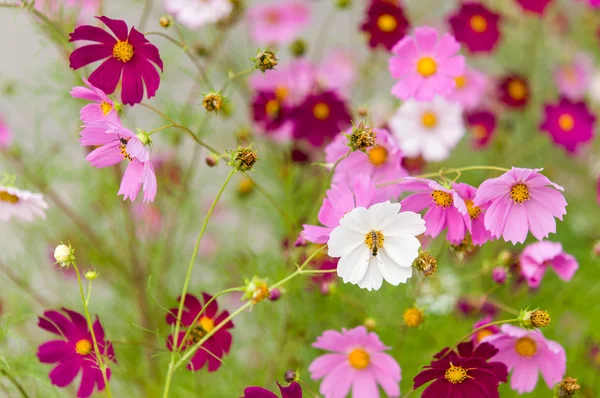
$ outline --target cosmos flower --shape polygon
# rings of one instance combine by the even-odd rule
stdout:
[[[133,105],[142,101],[145,85],[147,97],[150,98],[154,96],[160,84],[160,77],[153,63],[157,65],[162,71],[163,65],[158,49],[153,45],[138,31],[133,26],[128,34],[126,22],[119,20],[115,20],[102,16],[97,18],[108,26],[117,39],[101,28],[89,25],[77,27],[70,35],[70,43],[82,40],[98,43],[82,46],[73,51],[70,56],[70,66],[75,70],[94,62],[106,59],[88,78],[90,83],[108,95],[114,92],[122,75],[121,101],[125,104]]]
[[[209,332],[226,319],[229,315],[229,311],[224,311],[217,315],[219,309],[216,299],[211,302],[201,315],[199,311],[213,298],[208,293],[202,293],[202,303],[195,296],[188,294],[185,296],[184,307],[181,318],[181,323],[185,330],[180,332],[178,339],[178,343],[179,347],[185,349],[194,345],[204,337]],[[229,321],[207,340],[194,354],[187,366],[189,370],[196,371],[201,370],[208,362],[208,371],[213,372],[219,369],[222,363],[219,359],[229,352],[232,342],[232,336],[228,330],[234,327],[233,322]],[[176,317],[178,313],[178,308],[171,308],[166,318],[166,322],[170,325],[176,324]],[[173,350],[173,335],[170,335],[167,340],[167,349]],[[184,341],[185,334],[188,333],[187,341]]]
[[[376,134],[375,145],[367,149],[366,153],[361,151],[354,151],[337,165],[333,178],[333,182],[349,181],[359,172],[370,177],[375,184],[393,180],[408,175],[402,166],[402,153],[395,139],[386,129],[372,129]],[[325,147],[325,158],[326,162],[333,164],[347,154],[348,149],[346,136],[339,134],[330,144]],[[376,201],[382,201],[395,199],[401,193],[395,184],[377,189]],[[350,135],[351,130],[345,132]]]
[[[466,114],[466,120],[470,128],[473,135],[473,143],[476,148],[482,148],[487,146],[490,142],[496,130],[497,123],[495,114],[487,110],[480,110]]]
[[[589,7],[594,9],[595,8],[600,8],[600,0],[577,0],[581,2],[581,1],[586,2],[586,3]]]
[[[475,206],[481,206],[490,202],[484,218],[485,227],[490,231],[493,238],[498,238],[502,236],[505,241],[509,241],[515,244],[524,242],[529,232],[537,239],[541,240],[547,237],[549,233],[555,233],[556,229],[555,217],[562,220],[562,216],[566,214],[566,207],[567,203],[563,195],[558,191],[563,191],[562,187],[552,182],[546,177],[539,173],[542,169],[513,168],[498,178],[488,179],[482,183],[478,189],[474,202]]]
[[[515,0],[521,6],[523,10],[528,11],[532,13],[541,15],[545,12],[546,8],[553,0]]]
[[[325,226],[304,225],[302,234],[305,239],[311,242],[320,244],[325,243],[329,240],[331,232],[340,224],[340,220],[345,214],[358,207],[368,207],[375,203],[376,189],[372,179],[365,175],[357,175],[353,180],[334,183],[327,192],[318,215],[319,222]]]
[[[447,158],[451,151],[458,143],[465,133],[464,121],[462,117],[462,108],[460,104],[447,101],[437,95],[432,102],[424,102],[409,100],[403,103],[389,121],[389,126],[392,133],[397,137],[400,147],[406,156],[411,157],[421,156],[427,161],[441,161]]]
[[[401,283],[405,283],[412,275],[412,263],[418,255],[418,251],[421,245],[416,237],[425,231],[425,224],[420,215],[407,211],[400,213],[401,204],[388,202],[375,204],[368,208],[358,207],[346,214],[340,221],[340,225],[331,232],[328,243],[328,253],[330,257],[340,258],[337,270],[338,275],[343,279],[344,283],[351,283],[368,290],[378,290],[381,286],[384,279],[389,283],[395,286]]]
[[[477,189],[465,183],[456,183],[452,185],[453,189],[465,203],[467,209],[467,213],[462,215],[467,229],[471,235],[472,243],[477,246],[480,246],[490,240],[490,232],[484,227],[484,216],[489,204],[485,204],[480,207],[473,204],[474,199],[476,195]]]
[[[62,13],[67,12],[75,17],[78,25],[82,25],[93,21],[93,17],[98,13],[101,4],[101,0],[36,0],[34,5],[35,9],[54,19],[60,17]]]
[[[165,10],[172,15],[183,25],[191,29],[197,29],[205,25],[218,22],[228,17],[231,13],[233,9],[233,3],[229,0],[210,0],[206,1],[190,0],[165,0]]]
[[[475,346],[477,345],[486,337],[499,333],[500,329],[495,325],[491,325],[471,335],[471,340]],[[473,330],[475,330],[490,323],[493,321],[492,317],[488,315],[480,320],[473,324]]]
[[[471,110],[479,106],[481,103],[489,84],[489,79],[485,74],[469,67],[466,67],[464,75],[460,76],[455,79],[456,87],[453,93],[448,96],[448,100],[458,102],[467,110]]]
[[[395,44],[406,35],[410,25],[400,4],[394,1],[384,0],[372,0],[366,12],[365,19],[361,26],[361,30],[366,33],[369,40],[369,47],[374,48],[382,46],[390,52]]]
[[[155,171],[151,162],[149,153],[145,146],[137,135],[115,122],[105,119],[87,124],[80,133],[81,137],[79,141],[82,146],[98,146],[86,158],[94,167],[101,168],[115,165],[125,160],[129,161],[122,180],[118,195],[124,195],[124,200],[129,199],[134,202],[141,188],[144,193],[144,202],[148,203],[155,199],[157,188],[157,183]]]
[[[94,102],[83,107],[80,112],[80,119],[85,124],[108,118],[120,124],[120,119],[114,103],[103,91],[93,86],[89,81],[84,78],[83,81],[89,87],[84,87],[78,86],[73,88],[70,93],[72,97]]]
[[[596,117],[588,109],[584,102],[572,102],[565,98],[561,98],[557,104],[548,104],[544,106],[545,114],[545,118],[539,128],[549,133],[554,143],[565,148],[570,153],[575,153],[581,144],[592,140],[595,130],[595,125]]]
[[[355,58],[350,52],[337,49],[329,52],[321,63],[317,69],[316,84],[320,87],[326,90],[332,90],[345,98],[349,98],[350,93],[350,89],[357,78],[357,66]]]
[[[8,148],[12,141],[12,132],[9,127],[5,122],[4,118],[0,114],[0,151],[4,148]]]
[[[312,380],[322,379],[319,392],[326,398],[346,397],[350,392],[352,398],[380,398],[378,384],[389,398],[400,397],[401,369],[395,359],[383,351],[390,349],[382,343],[377,334],[368,332],[363,325],[350,330],[344,329],[340,332],[328,330],[318,337],[312,347],[333,352],[318,357],[309,365]]]
[[[500,351],[491,359],[505,364],[512,373],[510,382],[511,388],[521,394],[533,391],[538,381],[539,371],[543,378],[549,388],[553,388],[555,384],[561,381],[566,371],[566,356],[565,351],[561,345],[555,341],[547,340],[539,330],[525,330],[505,323],[501,328],[501,333],[484,338],[482,343],[490,343]]]
[[[460,398],[468,396],[475,398],[499,398],[498,387],[499,383],[507,381],[507,369],[502,363],[488,361],[499,351],[490,344],[481,343],[475,347],[472,341],[459,344],[456,351],[446,352],[450,349],[445,348],[434,356],[434,360],[419,373],[414,379],[413,390],[429,382],[434,381],[422,392],[422,398]]]
[[[463,215],[468,214],[468,210],[467,206],[456,190],[447,188],[432,180],[408,177],[403,180],[399,185],[403,191],[411,191],[416,193],[408,196],[402,200],[401,204],[405,211],[419,212],[427,208],[427,211],[424,217],[426,229],[425,235],[435,238],[446,228],[448,229],[446,239],[453,244],[458,244],[464,239],[467,228]],[[476,211],[472,206],[470,211]]]
[[[256,125],[269,136],[278,141],[287,141],[291,136],[293,126],[290,118],[293,108],[291,108],[285,102],[285,96],[279,97],[277,91],[259,91],[254,96],[251,103],[252,109],[252,118]]]
[[[594,68],[592,60],[590,56],[584,53],[579,53],[572,59],[570,63],[557,67],[552,74],[560,94],[573,101],[581,100],[584,96],[591,82]]]
[[[240,398],[278,398],[277,395],[263,388],[259,387],[249,387],[244,390],[244,396]],[[281,394],[281,398],[302,398],[302,389],[300,385],[296,382],[292,382],[289,386],[285,387],[278,384],[279,389]]]
[[[498,86],[499,96],[500,101],[511,108],[522,108],[526,106],[529,100],[530,94],[529,86],[527,81],[524,77],[514,74],[508,75],[501,79]]]
[[[452,93],[456,85],[455,79],[464,74],[465,58],[456,54],[460,51],[460,45],[451,34],[445,33],[440,37],[436,30],[427,26],[415,28],[414,34],[404,38],[393,47],[392,51],[393,55],[390,59],[388,66],[392,77],[399,80],[393,87],[391,91],[395,96],[403,100],[411,98],[422,101],[431,101],[437,93],[442,96],[447,96]]]
[[[463,44],[473,53],[488,53],[494,50],[500,39],[500,32],[498,26],[501,19],[500,15],[488,9],[484,5],[477,3],[463,3],[460,9],[455,13],[449,17],[448,21],[457,40]]]
[[[251,39],[259,46],[280,46],[288,44],[294,40],[299,34],[310,22],[310,9],[307,4],[302,1],[291,0],[289,1],[283,1],[271,4],[258,4],[251,7],[248,11],[247,19],[249,26]]]
[[[95,388],[101,392],[105,387],[104,378],[99,368],[91,334],[86,319],[79,313],[63,308],[62,311],[67,314],[68,318],[62,313],[57,311],[45,311],[43,317],[38,317],[38,327],[58,336],[58,340],[51,340],[39,346],[37,356],[40,362],[50,364],[58,363],[49,375],[52,384],[61,387],[65,387],[72,383],[76,376],[81,372],[82,376],[77,394],[77,398],[86,398],[92,395]],[[114,355],[114,350],[111,343],[105,339],[104,329],[97,318],[93,325],[93,329],[100,353],[105,363],[111,361],[116,362]],[[110,369],[106,368],[107,378],[110,379]]]
[[[9,222],[13,217],[26,222],[32,222],[37,217],[45,219],[45,211],[48,207],[41,194],[18,189],[13,187],[0,185],[0,222]]]
[[[257,72],[252,75],[249,80],[249,85],[253,90],[263,92],[271,92],[276,94],[277,98],[281,100],[283,104],[294,107],[303,102],[308,94],[314,89],[317,79],[318,71],[312,63],[306,59],[302,58],[293,61],[288,64],[278,65],[277,69],[269,70],[263,72]]]
[[[563,281],[570,281],[579,267],[577,260],[571,255],[564,252],[561,244],[557,242],[543,241],[528,245],[521,254],[520,259],[521,272],[529,286],[536,289],[540,284],[547,268],[550,266]]]

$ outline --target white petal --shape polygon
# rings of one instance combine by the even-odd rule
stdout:
[[[365,234],[355,232],[338,225],[331,233],[328,242],[328,255],[331,257],[342,257],[354,251],[358,246],[363,245],[367,247],[365,243]]]
[[[343,216],[340,220],[340,225],[355,232],[361,233],[365,234],[370,231],[369,224],[369,217],[367,209],[362,207],[354,209],[348,213]]]
[[[398,213],[391,224],[382,229],[385,239],[389,236],[397,236],[407,234],[417,236],[425,232],[426,229],[425,222],[419,214],[409,211]]]
[[[378,267],[385,280],[392,285],[396,286],[401,283],[405,283],[412,275],[412,267],[402,267],[392,261],[385,252],[380,252],[378,256],[379,260],[380,260],[377,264]]]
[[[363,245],[358,247],[350,253],[341,257],[338,263],[337,271],[338,275],[342,278],[345,283],[351,283],[355,284],[363,278],[367,270],[369,263],[370,253],[367,246]]]
[[[414,260],[418,255],[418,250],[421,245],[419,240],[415,237],[411,235],[405,235],[403,236],[385,237],[383,249],[392,261],[402,267],[411,267]]]
[[[399,203],[390,203],[390,201],[386,201],[386,202],[374,204],[368,210],[369,222],[370,222],[369,226],[370,230],[381,230],[391,223],[394,219],[394,218],[398,213],[401,207]]]
[[[362,279],[358,282],[358,286],[369,291],[374,290],[378,290],[381,288],[383,280],[383,276],[379,269],[377,265],[377,259],[373,258],[369,263],[367,270]]]

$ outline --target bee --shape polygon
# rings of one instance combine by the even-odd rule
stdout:
[[[376,257],[380,248],[378,244],[378,236],[376,231],[371,231],[370,234],[371,234],[370,238],[372,242],[371,253],[372,257]]]

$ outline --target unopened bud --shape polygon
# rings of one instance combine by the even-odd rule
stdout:
[[[251,170],[253,166],[256,162],[258,158],[256,153],[249,148],[238,148],[232,155],[232,159],[228,164],[234,167],[239,171],[246,171]]]
[[[364,320],[364,325],[368,331],[374,331],[376,327],[376,320],[373,318],[368,318]]]
[[[304,56],[307,50],[307,46],[306,41],[305,41],[301,39],[298,39],[293,42],[292,43],[289,48],[291,53],[294,57],[299,57]]]
[[[341,9],[345,9],[350,7],[352,5],[352,1],[350,0],[337,0],[336,2],[336,6]]]
[[[266,50],[259,51],[256,56],[252,59],[255,63],[255,67],[263,72],[273,69],[278,63],[275,53],[268,49],[264,49]]]
[[[269,300],[272,301],[278,301],[281,297],[282,293],[280,289],[276,288],[272,289],[271,289],[269,293]]]
[[[159,24],[164,28],[167,28],[171,26],[172,20],[170,16],[164,15],[166,16],[162,16],[159,20]]]
[[[240,182],[237,189],[237,192],[239,196],[244,197],[248,196],[253,191],[254,185],[249,179],[245,178],[240,181]]]
[[[372,127],[367,127],[363,121],[358,126],[354,127],[349,135],[345,135],[348,139],[347,145],[351,147],[353,151],[359,150],[364,152],[370,147],[374,146],[376,143],[376,138],[377,134],[374,132]]]
[[[506,268],[502,267],[495,267],[492,271],[492,278],[494,282],[501,285],[506,283],[506,281],[508,274]]]
[[[269,289],[266,280],[255,276],[250,281],[246,280],[246,285],[244,294],[240,300],[251,300],[252,304],[256,304],[264,299],[269,297]]]
[[[218,161],[213,155],[208,155],[205,159],[206,164],[210,167],[214,167],[217,165]]]
[[[418,257],[414,260],[412,266],[416,268],[422,272],[426,276],[430,276],[434,275],[437,270],[437,260],[427,252],[420,252]]]
[[[70,265],[73,260],[75,260],[74,253],[74,249],[70,245],[68,246],[61,244],[56,247],[54,251],[54,257],[57,263],[62,267]]]
[[[521,313],[519,317],[522,326],[528,329],[535,328],[541,328],[545,327],[550,324],[551,317],[547,311],[537,309],[533,311],[527,311],[521,310]]]
[[[287,370],[284,375],[284,379],[287,383],[291,383],[297,380],[297,375],[296,371],[289,369],[291,370]]]
[[[95,280],[98,276],[98,273],[95,271],[87,271],[85,274],[85,278],[91,281]]]
[[[217,93],[210,93],[206,94],[203,100],[203,105],[206,110],[210,112],[217,112],[222,109],[223,105],[223,101],[221,96]]]
[[[554,390],[554,398],[566,398],[574,396],[578,390],[582,387],[577,383],[577,378],[566,377],[559,383],[558,383]]]

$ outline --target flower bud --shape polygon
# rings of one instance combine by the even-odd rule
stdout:
[[[596,257],[600,257],[600,241],[598,241],[594,244],[593,248],[593,252]]]
[[[266,280],[255,276],[250,281],[246,280],[246,285],[244,294],[240,300],[251,300],[252,304],[256,304],[264,299],[269,297],[269,289]]]
[[[252,59],[255,63],[255,67],[263,72],[273,69],[278,63],[275,53],[268,49],[266,49],[261,51],[259,50],[256,56]]]
[[[364,320],[364,325],[368,331],[374,331],[376,327],[376,320],[373,318],[368,318]]]
[[[498,255],[497,259],[500,264],[505,265],[509,265],[512,259],[512,253],[508,250],[502,250]]]
[[[289,49],[291,53],[294,57],[299,57],[304,56],[307,50],[307,42],[301,39],[297,39],[290,45]]]
[[[430,276],[434,275],[437,270],[437,260],[432,256],[429,253],[421,251],[419,255],[413,262],[412,266],[416,268],[422,272],[426,276]]]
[[[308,241],[307,241],[302,233],[300,233],[297,238],[294,244],[294,247],[303,247],[307,245],[308,243]]]
[[[500,284],[505,284],[508,274],[506,268],[502,267],[495,267],[492,271],[492,278],[495,283]]]
[[[415,328],[421,325],[424,320],[424,316],[422,311],[416,308],[409,308],[404,312],[403,317],[404,323],[407,327],[411,328]]]
[[[574,396],[581,387],[577,382],[577,379],[569,377],[565,377],[561,382],[557,384],[554,390],[554,398],[565,398]]]
[[[246,171],[251,170],[257,159],[257,154],[249,148],[239,148],[232,153],[232,160],[228,164],[234,167],[239,171]]]
[[[217,112],[222,109],[223,105],[223,100],[221,96],[217,93],[211,93],[213,92],[206,94],[203,100],[203,105],[206,110],[210,112]]]
[[[269,293],[269,300],[272,301],[278,301],[280,298],[282,294],[281,290],[277,288],[273,288],[275,289],[271,289]]]
[[[85,274],[85,278],[89,280],[89,281],[93,281],[94,280],[98,277],[98,273],[95,271],[87,271]]]
[[[218,159],[214,157],[211,153],[211,155],[208,155],[205,159],[207,166],[211,167],[215,167],[218,163]]]
[[[240,182],[237,188],[237,193],[241,198],[249,196],[252,192],[254,188],[254,186],[252,182],[248,179],[247,178],[243,178]]]
[[[350,8],[352,4],[352,1],[350,0],[336,0],[336,7],[340,8],[338,9],[343,9]]]
[[[347,135],[348,141],[347,145],[351,147],[353,151],[359,150],[364,152],[370,147],[374,146],[376,143],[376,132],[374,132],[372,127],[367,127],[363,121],[357,126],[353,128],[351,133]]]
[[[287,370],[284,375],[284,379],[287,383],[291,383],[297,380],[297,375],[296,371],[289,369],[291,370]]]
[[[137,129],[138,133],[136,136],[139,141],[145,146],[153,143],[152,142],[150,135],[146,132],[140,129]]]
[[[166,15],[164,16],[163,16],[159,19],[159,23],[164,29],[169,28],[172,22],[172,18],[170,16]]]
[[[522,326],[528,329],[537,328],[541,328],[545,327],[550,324],[551,317],[547,311],[537,309],[532,311],[521,310],[521,313],[519,317],[519,322],[520,320]]]
[[[68,246],[61,244],[56,247],[54,251],[54,257],[57,263],[59,263],[61,267],[68,266],[75,259],[74,254],[74,249],[70,245]]]

